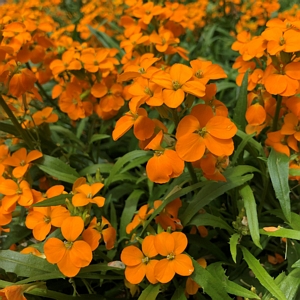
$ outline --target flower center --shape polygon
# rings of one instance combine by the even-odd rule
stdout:
[[[68,250],[72,248],[73,244],[73,242],[69,241],[64,241],[64,246],[65,244],[66,249],[68,249]]]
[[[172,85],[174,90],[176,90],[180,89],[182,85],[177,81],[172,81]]]
[[[44,218],[44,222],[48,224],[49,222],[50,224],[51,218],[47,216],[46,216]]]
[[[23,159],[20,163],[20,166],[22,166],[26,165],[26,163]]]
[[[168,260],[172,260],[175,259],[175,255],[172,251],[167,257]]]
[[[150,96],[151,98],[153,96],[153,92],[151,91],[149,87],[146,87],[144,91],[144,92]]]
[[[197,70],[195,74],[196,77],[198,78],[202,78],[203,76],[203,71],[201,70]]]
[[[142,259],[142,263],[147,264],[151,261],[150,260],[149,257],[145,257]]]

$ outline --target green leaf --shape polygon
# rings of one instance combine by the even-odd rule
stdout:
[[[0,127],[2,132],[5,132],[13,135],[17,137],[20,136],[20,135],[17,129],[12,125],[5,122],[0,122]]]
[[[32,233],[32,231],[25,227],[18,224],[12,224],[12,223],[9,225],[10,231],[7,235],[7,236],[1,243],[1,248],[4,250],[9,249],[12,244],[18,243],[22,240],[28,236]],[[1,267],[1,263],[0,265]]]
[[[157,296],[160,292],[160,285],[158,284],[154,285],[150,284],[141,294],[138,299],[139,300],[155,300]]]
[[[101,164],[95,164],[88,166],[80,171],[79,174],[81,176],[86,176],[88,174],[95,174],[99,168],[101,174],[102,173],[110,173],[111,169],[112,169],[113,165],[108,163],[105,163]]]
[[[65,139],[66,137],[70,140],[75,142],[83,148],[85,147],[84,143],[70,130],[61,126],[57,125],[50,125],[50,130],[53,131],[57,132],[62,134]]]
[[[40,281],[44,281],[52,279],[56,279],[60,278],[65,279],[65,277],[62,273],[58,272],[53,272],[55,273],[48,273],[41,275],[41,274],[34,276],[32,276],[26,279],[19,281],[17,281],[17,284],[25,284],[31,282]]]
[[[9,250],[1,250],[0,253],[1,268],[3,268],[7,272],[11,272],[23,277],[29,277],[33,276],[42,275],[46,273],[57,273],[59,278],[61,277],[60,273],[57,268],[57,267],[47,262],[47,260],[41,258],[30,254],[22,254],[18,252]]]
[[[99,263],[97,264],[90,265],[86,267],[85,267],[80,270],[79,275],[82,274],[95,272],[112,271],[119,271],[123,273],[125,269],[108,266],[106,263]]]
[[[262,144],[261,144],[254,139],[252,138],[250,139],[248,139],[248,144],[257,150],[257,151],[260,155],[260,156],[265,158],[266,156],[266,155],[262,146]],[[236,136],[237,136],[243,140],[247,139],[249,135],[240,130],[238,130],[236,134]]]
[[[253,139],[253,136],[255,136],[255,134],[251,134],[253,135],[248,135],[244,138],[235,150],[231,160],[231,164],[234,165],[235,165],[240,155],[244,149],[247,144],[248,144],[251,139]]]
[[[288,300],[292,300],[296,298],[295,297],[299,288],[300,269],[295,269],[284,278],[284,280],[279,283],[279,287],[283,292]]]
[[[248,184],[247,184],[240,188],[240,194],[243,200],[247,218],[248,224],[248,225],[252,239],[254,243],[258,248],[262,249],[260,242],[259,226],[257,212],[257,208],[254,196],[252,190]]]
[[[234,122],[240,130],[244,131],[246,126],[246,120],[245,116],[247,107],[247,99],[248,89],[247,91],[248,85],[248,76],[249,72],[247,71],[244,76],[242,83],[242,86],[240,87],[240,91],[234,111],[233,118]]]
[[[113,180],[115,176],[123,170],[123,166],[128,163],[135,160],[136,159],[143,156],[149,155],[147,151],[139,150],[135,150],[124,155],[123,157],[119,158],[111,170],[109,176],[106,180],[105,182],[105,186],[108,187]]]
[[[270,176],[276,196],[278,199],[284,215],[289,223],[291,221],[291,207],[289,194],[290,192],[288,180],[289,172],[289,158],[284,154],[277,152],[273,149],[271,149],[271,152],[268,158],[267,163],[269,170]]]
[[[292,176],[300,176],[300,169],[289,169],[289,175]]]
[[[287,300],[287,299],[281,290],[274,281],[274,280],[263,267],[259,262],[246,248],[241,246],[244,258],[247,263],[249,267],[252,271],[261,284],[275,297],[281,300]]]
[[[208,182],[194,197],[187,207],[181,218],[182,223],[184,226],[189,223],[192,218],[197,214],[199,210],[221,195],[234,188],[242,185],[246,182],[253,178],[253,174],[241,176],[236,177],[234,176],[230,177],[226,177],[228,181],[224,182]]]
[[[232,88],[236,88],[237,86],[235,82],[231,82],[226,81],[222,82],[218,82],[216,83],[217,87],[217,91],[219,92],[226,89]]]
[[[231,300],[231,299],[225,290],[225,286],[224,285],[215,275],[216,274],[212,274],[201,266],[193,259],[192,260],[194,268],[194,272],[192,273],[191,277],[196,283],[202,287],[204,292],[208,294],[212,299],[213,300]]]
[[[40,169],[46,173],[58,179],[59,180],[70,183],[74,183],[79,176],[79,174],[71,167],[59,159],[47,155],[43,155],[43,158],[39,159],[36,164],[38,167]]]
[[[180,286],[176,288],[175,292],[172,297],[171,300],[185,300],[187,299],[185,295],[185,288],[181,286]]]
[[[53,206],[64,205],[67,199],[70,200],[72,199],[73,195],[69,194],[63,194],[61,195],[46,199],[46,200],[35,203],[32,207],[44,207]]]
[[[203,213],[205,214],[198,214],[197,216],[193,217],[191,221],[187,224],[189,225],[204,226],[209,226],[221,228],[227,230],[230,234],[234,233],[234,231],[222,218],[212,215],[208,213]]]
[[[92,144],[93,142],[105,139],[110,138],[110,135],[104,134],[94,134],[91,138],[89,142],[89,144]]]
[[[220,283],[225,287],[226,292],[230,294],[247,298],[252,299],[260,299],[260,297],[254,293],[234,282],[230,281],[226,275],[225,276],[225,271],[222,266],[222,262],[218,262],[216,263],[210,264],[207,268],[208,271],[219,279]]]
[[[291,222],[288,224],[293,228],[291,229],[299,230],[300,232],[300,215],[296,213],[292,212],[291,213]],[[274,215],[286,221],[286,219],[283,214],[281,209],[277,209],[269,211],[269,213]]]
[[[283,228],[279,228],[278,230],[272,232],[266,231],[262,229],[261,228],[260,233],[266,235],[276,237],[288,238],[298,240],[300,240],[300,231],[296,230]]]
[[[121,239],[127,236],[126,230],[126,226],[130,223],[137,209],[137,205],[140,198],[144,193],[144,191],[142,190],[134,190],[125,201],[125,205],[121,216],[120,225],[119,235]]]
[[[229,242],[230,246],[230,250],[232,257],[233,260],[236,264],[237,249],[237,245],[239,242],[240,236],[241,238],[240,234],[236,233],[234,233],[231,237]]]

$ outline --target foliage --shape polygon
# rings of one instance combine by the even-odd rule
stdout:
[[[36,0],[32,1],[6,1],[0,11],[0,298],[9,300],[40,299],[182,299],[273,299],[286,300],[299,299],[300,233],[299,200],[300,160],[300,105],[300,7],[293,2],[272,0],[254,1],[207,0],[189,1],[144,1],[140,0],[102,1]]]

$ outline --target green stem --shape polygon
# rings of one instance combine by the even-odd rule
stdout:
[[[198,182],[196,174],[194,169],[191,163],[192,162],[186,162],[186,165],[190,174],[192,181],[193,185],[194,184]]]
[[[275,114],[273,120],[272,132],[273,131],[277,131],[279,117],[281,106],[282,100],[282,96],[278,95],[277,96],[277,101]]]
[[[177,113],[177,110],[176,109],[172,109],[172,113],[174,124],[175,122],[175,125],[176,129],[179,123],[179,117]]]
[[[83,282],[87,289],[89,294],[95,294],[94,290],[92,289],[86,279],[82,278],[81,277],[82,282]]]
[[[21,137],[28,146],[31,149],[35,149],[34,145],[28,134],[26,130],[23,129],[13,113],[10,109],[5,101],[1,95],[0,96],[0,105],[4,110],[8,116],[19,133]]]

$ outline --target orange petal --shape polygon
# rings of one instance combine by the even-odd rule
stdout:
[[[109,250],[115,247],[114,246],[116,239],[116,229],[112,227],[108,227],[108,228],[103,230],[102,232],[104,243],[105,241],[106,249]]]
[[[158,253],[154,245],[155,236],[151,235],[148,236],[147,235],[143,241],[142,246],[142,250],[145,255],[146,256],[151,258],[152,257],[156,256]]]
[[[174,247],[174,251],[173,253],[177,255],[183,252],[187,246],[188,242],[187,238],[185,234],[181,232],[173,232],[172,235],[174,239],[175,243]]]
[[[142,263],[141,263],[136,266],[131,266],[133,267],[128,266],[126,267],[125,272],[125,277],[130,283],[134,284],[138,284],[144,279],[146,272],[146,265]]]
[[[28,163],[32,161],[42,157],[43,155],[40,151],[36,150],[32,150],[34,151],[29,152],[26,159],[26,163]]]
[[[213,136],[220,139],[227,139],[231,138],[236,134],[237,130],[237,128],[233,122],[228,118],[221,116],[216,116],[212,118],[211,118],[206,125],[206,130]]]
[[[76,267],[72,262],[69,255],[69,251],[66,251],[64,256],[63,257],[57,264],[57,265],[59,269],[64,275],[68,277],[72,277],[76,276],[79,272],[80,271],[80,267]]]
[[[166,256],[173,252],[174,251],[175,243],[174,238],[170,233],[166,232],[162,232],[162,233],[156,235],[154,240],[154,244],[157,251],[160,255]]]
[[[84,267],[89,265],[92,260],[92,252],[91,248],[87,242],[81,240],[79,241],[74,242],[71,249],[69,249],[69,255],[71,263],[77,267]]]
[[[47,261],[53,264],[56,263],[57,263],[62,259],[66,252],[66,248],[63,242],[60,240],[56,238],[51,238],[47,240],[44,245],[44,251]]]
[[[151,261],[147,263],[146,268],[146,277],[151,284],[156,284],[158,281],[155,276],[155,267],[158,261],[159,260],[149,260]]]
[[[79,236],[82,232],[84,228],[84,223],[81,217],[77,216],[71,216],[64,220],[63,224],[62,222],[61,231],[63,236],[69,241],[75,241]]]
[[[144,257],[144,256],[141,250],[138,248],[134,246],[129,246],[125,248],[124,248],[121,254],[121,260],[125,265],[133,267],[139,265]]]
[[[158,281],[162,283],[166,283],[172,280],[175,275],[174,266],[174,260],[162,259],[156,263],[156,265],[154,269],[155,276]]]
[[[191,258],[185,254],[179,254],[178,256],[177,254],[174,260],[174,271],[178,274],[182,276],[188,276],[192,274],[194,270],[194,269]]]

